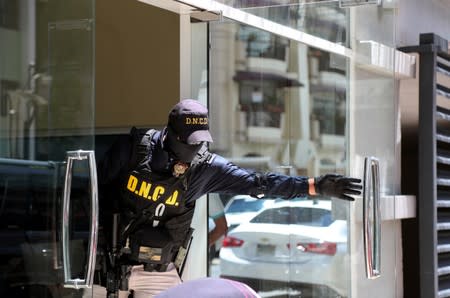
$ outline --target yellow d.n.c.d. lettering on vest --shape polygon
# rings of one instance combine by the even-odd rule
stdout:
[[[164,194],[165,190],[165,188],[161,186],[156,186],[153,192],[152,199],[153,201],[157,201],[162,194]]]
[[[129,190],[133,192],[134,192],[136,188],[138,183],[138,179],[135,176],[131,175],[130,176],[128,180],[127,187],[128,191]]]
[[[178,199],[178,192],[176,189],[172,194],[165,202],[165,204],[169,205],[173,205],[178,206],[177,197]]]
[[[156,184],[155,185],[150,182],[142,180],[131,174],[128,179],[127,186],[126,185],[127,190],[145,199],[154,201],[154,202],[158,201],[161,196],[165,193],[166,189],[164,186]],[[168,205],[177,206],[179,205],[178,198],[178,191],[174,190],[172,194],[167,198],[164,204]]]
[[[186,117],[185,122],[186,125],[207,125],[208,123],[208,118],[206,117]]]

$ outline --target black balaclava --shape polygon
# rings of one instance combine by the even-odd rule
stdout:
[[[179,138],[170,126],[167,126],[166,134],[164,142],[164,146],[165,150],[169,152],[169,156],[175,161],[179,161],[188,164],[192,162],[196,155],[203,145],[203,141],[198,144],[192,145],[183,142],[179,140]]]

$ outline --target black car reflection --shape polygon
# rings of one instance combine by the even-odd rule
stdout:
[[[5,159],[0,158],[0,297],[63,297],[69,294],[73,297],[77,296],[78,291],[62,287],[63,278],[61,234],[62,194],[64,184],[65,162],[46,162]],[[89,202],[89,182],[88,171],[81,166],[74,170],[71,191],[71,222],[70,231],[72,275],[75,277],[83,275],[88,240],[90,207]]]

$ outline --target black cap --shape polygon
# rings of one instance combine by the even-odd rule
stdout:
[[[190,144],[197,144],[201,142],[211,142],[213,141],[209,131],[208,109],[196,100],[190,99],[184,99],[174,106],[169,114],[168,126],[175,132],[181,141]]]

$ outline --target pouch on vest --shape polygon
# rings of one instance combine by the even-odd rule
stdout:
[[[165,229],[148,226],[138,230],[130,236],[130,254],[129,258],[134,261],[146,265],[148,265],[149,271],[157,270],[164,271],[168,264],[174,259],[173,244],[173,239]]]

